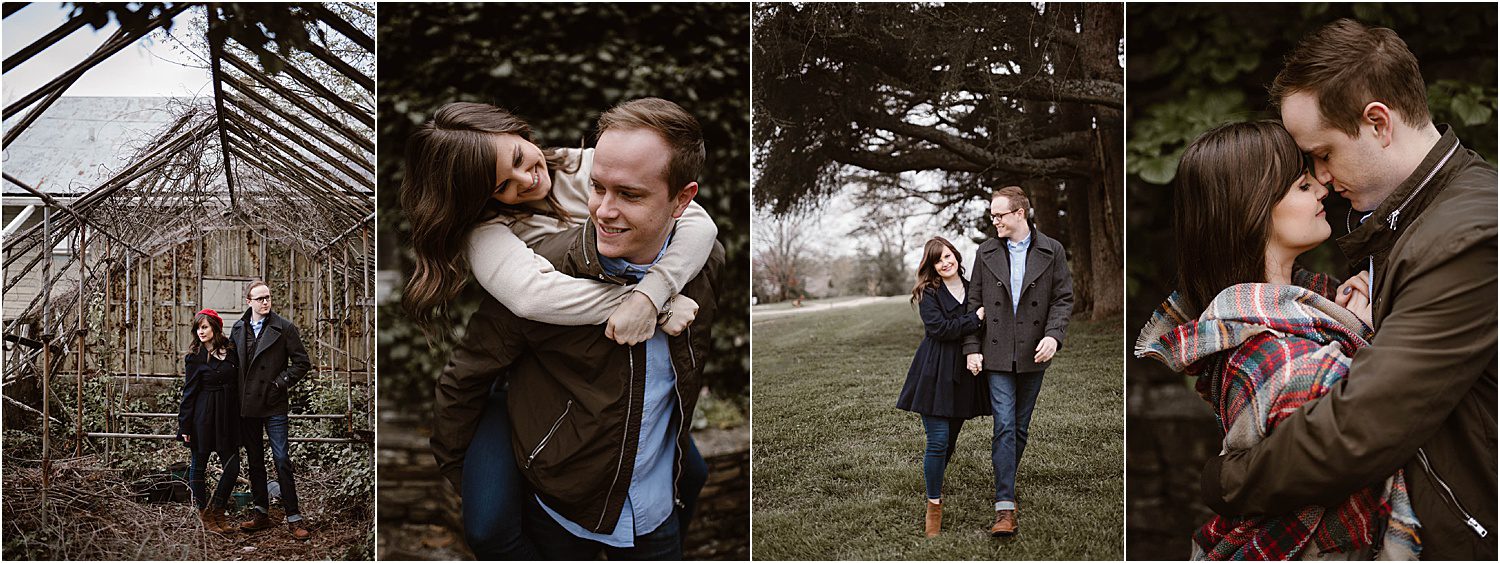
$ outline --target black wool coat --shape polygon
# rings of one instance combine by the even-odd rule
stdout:
[[[1032,227],[1031,243],[1026,255],[1026,265],[1019,302],[1013,310],[1010,288],[1010,258],[1005,239],[991,239],[981,244],[977,251],[973,276],[968,286],[967,304],[970,311],[985,306],[984,332],[965,337],[964,354],[982,353],[984,369],[1003,372],[1032,373],[1044,371],[1051,362],[1034,362],[1035,348],[1043,337],[1050,336],[1056,340],[1059,354],[1062,349],[1074,302],[1071,276],[1063,245]]]
[[[251,346],[250,340],[253,336],[251,312],[247,309],[242,318],[236,321],[231,331],[231,338],[239,352],[240,378],[239,392],[241,417],[265,417],[289,413],[288,392],[310,369],[311,364],[297,328],[294,324],[273,312],[265,318],[261,336],[255,346]]]
[[[212,357],[205,350],[185,355],[185,380],[183,396],[179,410],[177,436],[192,436],[185,446],[202,453],[217,452],[223,459],[233,455],[239,447],[240,408],[237,391],[239,375],[237,354],[232,348],[223,360]]]
[[[927,415],[966,419],[991,414],[989,390],[986,377],[973,375],[967,369],[962,347],[963,337],[981,330],[981,320],[943,286],[925,289],[919,305],[919,311],[925,327],[925,335],[912,362],[896,406],[901,409]]]

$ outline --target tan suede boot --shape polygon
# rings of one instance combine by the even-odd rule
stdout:
[[[929,500],[925,502],[926,507],[925,520],[925,536],[929,538],[939,535],[941,529],[942,513],[942,507],[941,503],[934,503]]]

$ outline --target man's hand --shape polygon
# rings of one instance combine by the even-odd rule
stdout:
[[[967,368],[972,374],[977,376],[983,369],[983,358],[982,354],[975,353],[967,355]]]
[[[655,306],[645,294],[633,291],[615,310],[610,316],[606,324],[605,333],[606,337],[620,344],[631,346],[646,341],[654,334],[657,312]]]
[[[679,294],[673,297],[668,303],[667,308],[669,312],[666,320],[660,325],[662,330],[670,336],[677,336],[683,333],[693,322],[699,309],[697,302],[687,296]]]
[[[1054,355],[1058,348],[1058,343],[1052,336],[1045,336],[1038,344],[1035,350],[1034,361],[1038,363],[1049,361]]]
[[[975,312],[979,320],[984,320],[985,316],[984,308],[980,306]]]

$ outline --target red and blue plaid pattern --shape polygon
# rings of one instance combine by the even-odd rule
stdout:
[[[1197,377],[1196,389],[1214,408],[1224,434],[1224,449],[1246,449],[1259,441],[1303,403],[1323,395],[1346,376],[1353,355],[1368,344],[1370,330],[1349,311],[1328,300],[1332,284],[1327,277],[1299,272],[1298,285],[1240,284],[1222,291],[1196,320],[1186,318],[1179,294],[1173,294],[1153,315],[1136,342],[1135,356],[1155,358],[1176,371]],[[1381,551],[1382,559],[1415,559],[1421,549],[1402,474],[1398,471],[1382,488],[1361,489],[1332,510],[1310,505],[1292,514],[1256,517],[1215,516],[1194,534],[1194,558],[1214,560],[1283,560],[1320,554]]]

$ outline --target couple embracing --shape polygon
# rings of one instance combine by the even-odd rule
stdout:
[[[1153,315],[1138,339],[1135,353],[1195,378],[1197,391],[1214,409],[1223,439],[1223,453],[1209,461],[1202,474],[1202,499],[1218,514],[1193,533],[1192,555],[1199,559],[1411,559],[1496,560],[1496,172],[1444,125],[1434,125],[1416,59],[1395,32],[1345,19],[1331,23],[1301,41],[1269,89],[1282,121],[1227,124],[1211,129],[1188,146],[1179,163],[1173,196],[1180,287]],[[1349,200],[1348,234],[1337,240],[1354,273],[1345,281],[1299,268],[1294,260],[1332,236],[1322,203],[1332,190]]]
[[[492,105],[462,102],[446,104],[408,140],[400,200],[411,229],[416,266],[401,298],[407,311],[431,335],[449,338],[445,309],[472,277],[488,294],[465,327],[437,384],[431,444],[441,472],[461,494],[465,540],[479,559],[527,560],[652,559],[682,559],[684,534],[707,476],[707,466],[690,436],[691,417],[700,392],[724,253],[713,221],[694,200],[706,154],[699,122],[678,104],[656,97],[623,102],[599,116],[594,149],[545,149],[537,145],[525,120]]]
[[[926,242],[911,301],[918,306],[926,330],[896,406],[921,414],[927,438],[923,467],[926,490],[925,535],[932,538],[941,532],[943,476],[965,419],[993,415],[991,451],[995,485],[995,518],[988,528],[992,536],[1009,536],[1017,533],[1019,509],[1016,476],[1045,371],[1064,340],[1073,305],[1072,282],[1063,246],[1034,227],[1029,200],[1022,189],[1011,185],[993,193],[989,214],[998,236],[978,246],[973,279],[966,280],[955,246],[940,236]]]
[[[272,311],[271,289],[264,281],[250,281],[245,292],[247,309],[226,336],[222,317],[214,309],[203,309],[193,318],[194,340],[184,360],[184,393],[179,407],[177,437],[192,451],[188,483],[205,529],[218,533],[253,532],[274,526],[269,517],[269,487],[264,460],[264,436],[270,441],[288,532],[294,539],[305,540],[312,536],[299,510],[292,465],[288,448],[289,412],[288,397],[289,391],[312,367],[297,326]],[[252,493],[252,517],[241,523],[227,522],[225,511],[240,472],[240,446],[245,448]],[[207,496],[205,474],[210,454],[217,454],[224,471],[211,497]]]

